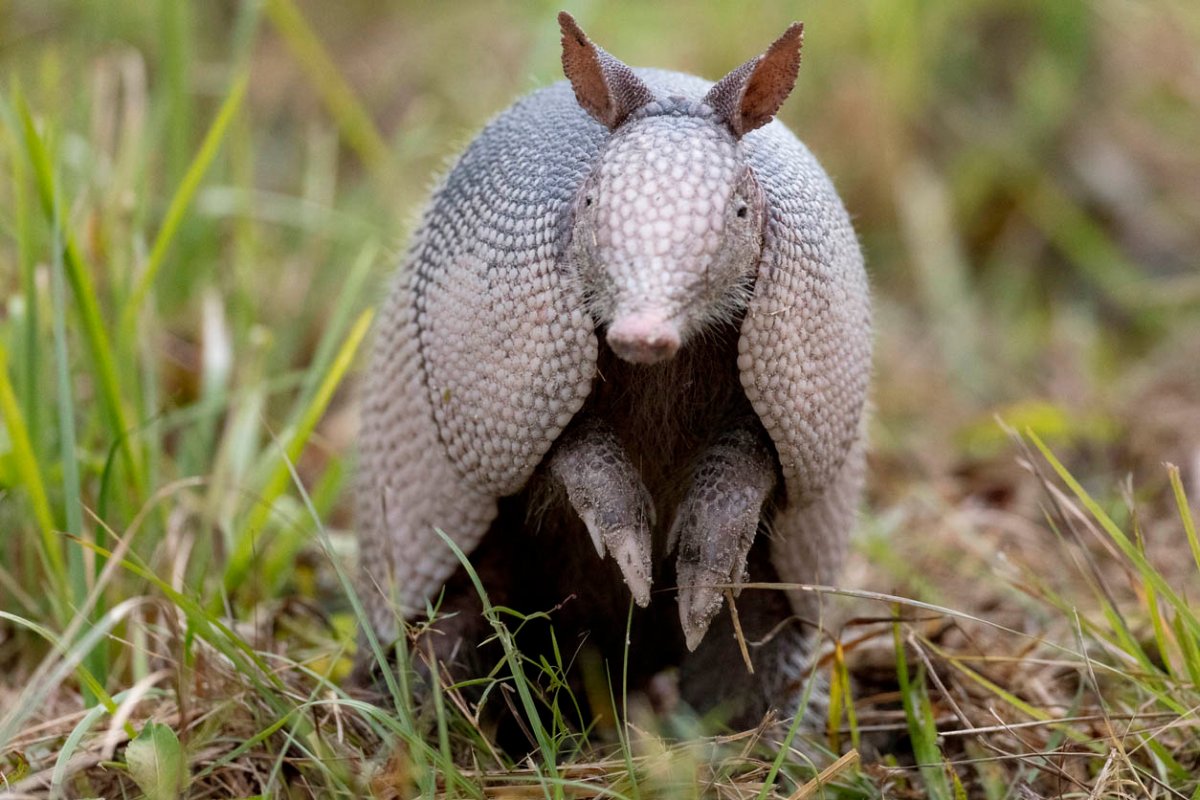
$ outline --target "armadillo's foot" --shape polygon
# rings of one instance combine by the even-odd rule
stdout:
[[[549,472],[566,490],[570,502],[585,525],[599,555],[612,554],[637,604],[645,608],[649,603],[652,578],[651,555],[651,530],[656,518],[651,497],[612,429],[604,422],[592,419],[584,421],[560,437],[549,460]]]
[[[680,617],[688,649],[694,652],[723,605],[723,596],[727,586],[744,580],[746,560],[761,518],[763,506],[776,485],[776,474],[772,455],[760,432],[747,425],[725,434],[703,456],[687,494],[677,510],[669,538],[671,548],[678,546],[677,567]]]

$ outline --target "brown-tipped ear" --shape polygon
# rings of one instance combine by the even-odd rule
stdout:
[[[731,72],[713,86],[705,98],[705,102],[727,121],[735,136],[740,137],[770,121],[786,99],[794,86],[800,62],[803,37],[803,23],[792,24],[762,55],[752,59]]]
[[[562,61],[564,73],[571,83],[578,102],[590,115],[611,129],[615,129],[634,111],[654,99],[652,92],[633,72],[629,67],[592,43],[580,28],[571,15],[564,11],[559,13],[558,19],[562,32]]]

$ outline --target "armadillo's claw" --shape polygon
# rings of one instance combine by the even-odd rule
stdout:
[[[652,579],[651,554],[650,550],[651,544],[649,528],[625,528],[605,534],[604,538],[611,554],[617,563],[637,605],[644,608],[649,604]]]
[[[652,578],[650,526],[644,515],[634,515],[634,524],[627,526],[611,526],[612,517],[596,511],[594,507],[580,503],[579,512],[600,558],[610,553],[618,565],[625,581],[632,593],[636,603],[641,607],[646,607],[649,603]]]
[[[612,428],[602,420],[593,418],[584,421],[569,431],[557,442],[549,463],[551,474],[566,491],[571,504],[585,525],[598,554],[602,559],[608,552],[614,557],[638,606],[648,606],[652,579],[651,556],[651,531],[655,522],[655,509],[650,495]]]
[[[724,598],[724,584],[728,582],[728,578],[703,569],[691,570],[681,570],[678,600],[680,617],[687,647],[690,652],[695,650],[703,639],[713,620],[722,609]],[[684,576],[683,572],[692,573]]]
[[[586,517],[584,517],[587,530],[594,545],[598,555],[602,560],[606,555],[606,548],[604,542],[604,538],[599,527]]]
[[[695,472],[692,485],[678,508],[667,540],[678,548],[676,571],[679,588],[680,617],[688,649],[695,650],[723,605],[723,593],[729,585],[743,582],[747,576],[747,559],[759,526],[763,507],[776,482],[770,452],[757,431],[741,427],[730,431],[708,450]]]

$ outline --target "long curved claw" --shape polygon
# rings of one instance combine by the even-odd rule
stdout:
[[[643,513],[634,514],[634,524],[623,526],[605,526],[602,520],[607,517],[611,523],[613,517],[599,512],[594,505],[581,501],[575,505],[577,512],[584,523],[600,558],[610,555],[616,562],[637,604],[644,609],[649,603],[652,578],[650,524]]]
[[[651,554],[651,537],[649,527],[638,529],[622,529],[605,534],[604,538],[607,544],[609,552],[617,563],[637,605],[643,608],[649,606],[652,577]]]
[[[685,500],[685,510],[676,519],[671,535],[679,540],[679,552],[676,562],[680,619],[689,651],[694,651],[702,640],[713,620],[723,607],[724,593],[729,585],[744,580],[748,554],[758,527],[762,501],[746,489],[732,497],[726,496],[723,502],[712,504],[701,499],[702,493],[691,493]]]
[[[585,509],[581,510],[577,508],[577,512],[585,524],[587,530],[595,548],[598,556],[602,559],[607,555],[606,550],[605,539],[602,528],[599,525],[593,510],[589,509]]]
[[[678,546],[676,567],[680,618],[688,650],[695,651],[724,603],[723,593],[728,585],[742,581],[746,573],[747,559],[761,519],[763,508],[775,484],[774,463],[759,434],[752,429],[738,428],[727,433],[706,453],[694,475],[692,484],[676,512],[668,540]]]
[[[744,580],[749,552],[758,527],[763,498],[753,487],[744,487],[739,491],[729,491],[714,503],[709,493],[693,487],[673,525],[671,537],[677,540],[679,549],[676,565],[680,619],[689,651],[694,651],[702,640],[714,618],[722,610],[726,586]]]
[[[589,420],[568,433],[558,442],[550,460],[550,472],[566,491],[569,501],[585,525],[593,544],[602,559],[608,553],[614,558],[637,604],[643,608],[649,604],[652,579],[652,529],[656,518],[652,498],[611,428],[600,420]]]
[[[703,639],[713,620],[723,607],[724,597],[724,584],[729,582],[728,577],[692,564],[686,569],[680,564],[679,571],[679,593],[678,597],[680,618],[688,651],[695,651]]]

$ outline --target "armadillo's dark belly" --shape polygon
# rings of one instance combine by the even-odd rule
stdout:
[[[581,414],[599,416],[612,425],[654,499],[657,517],[654,537],[652,601],[647,609],[635,608],[630,651],[630,684],[680,662],[685,650],[675,590],[674,555],[666,552],[667,535],[676,507],[690,483],[693,467],[702,451],[736,420],[754,416],[740,386],[736,362],[737,330],[733,328],[684,348],[672,362],[650,366],[631,365],[616,358],[602,341],[595,387]],[[502,500],[500,516],[473,558],[488,563],[484,580],[497,605],[502,603],[526,613],[548,611],[560,651],[568,660],[581,643],[584,651],[618,665],[623,657],[626,625],[631,604],[630,593],[613,559],[599,558],[584,525],[562,495],[549,486],[540,472],[524,493]],[[546,646],[547,623],[539,621],[528,625],[523,648]],[[752,562],[767,564],[765,553],[752,555]],[[604,663],[584,657],[584,663]]]
[[[597,380],[582,413],[605,419],[617,433],[632,462],[638,467],[642,480],[654,498],[657,520],[655,535],[655,563],[664,560],[663,549],[675,509],[692,481],[692,472],[701,454],[724,432],[737,422],[757,419],[741,387],[737,365],[737,327],[732,325],[689,343],[673,360],[650,366],[631,364],[616,357],[601,339]]]

